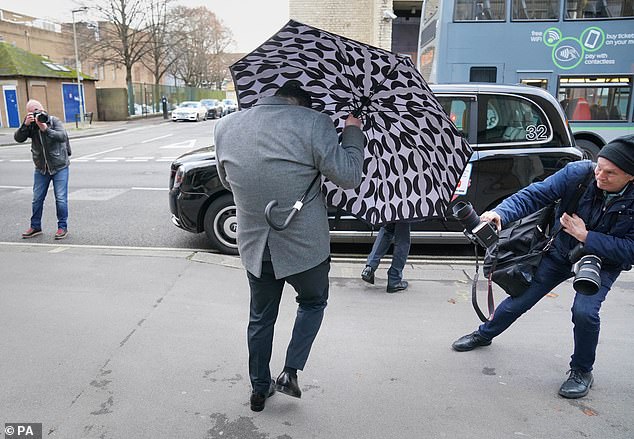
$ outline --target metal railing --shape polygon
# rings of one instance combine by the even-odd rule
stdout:
[[[213,90],[206,88],[186,87],[140,83],[133,83],[135,107],[135,115],[140,115],[144,116],[162,112],[162,98],[164,95],[167,100],[167,107],[170,112],[178,103],[185,101],[197,101],[203,99],[225,99],[226,93],[220,90]]]

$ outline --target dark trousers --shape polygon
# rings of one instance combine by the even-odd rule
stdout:
[[[504,331],[524,313],[534,306],[537,302],[559,284],[572,276],[570,264],[566,261],[547,253],[543,258],[533,281],[525,292],[519,297],[508,297],[499,304],[495,310],[492,320],[483,324],[479,328],[480,335],[490,340]],[[602,286],[596,294],[588,296],[576,293],[571,310],[572,314],[574,345],[574,351],[571,357],[570,367],[585,372],[592,371],[599,339],[600,323],[599,310],[618,274],[602,270],[601,275]],[[545,340],[548,334],[544,334]]]
[[[300,370],[304,368],[312,345],[320,327],[328,298],[329,284],[328,274],[330,269],[330,257],[323,262],[310,270],[276,280],[270,260],[262,262],[262,272],[259,278],[247,271],[247,275],[250,287],[250,318],[247,333],[249,356],[249,371],[252,388],[257,392],[266,394],[270,385],[271,375],[269,364],[271,357],[275,322],[277,318],[284,284],[289,283],[297,293],[296,299],[298,307],[291,339],[287,349],[285,366]]]
[[[381,227],[365,264],[376,270],[379,265],[381,260],[385,255],[389,249],[392,243],[394,243],[391,265],[388,271],[388,285],[397,285],[402,279],[402,274],[409,254],[411,241],[410,236],[410,223],[404,223],[390,223]]]

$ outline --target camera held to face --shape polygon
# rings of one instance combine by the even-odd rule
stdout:
[[[487,221],[481,221],[471,204],[467,202],[458,202],[452,207],[453,215],[461,224],[465,229],[465,234],[469,239],[485,248],[492,247],[498,240],[498,235],[496,225]]]
[[[592,295],[597,293],[601,285],[601,280],[600,275],[602,262],[601,258],[595,255],[585,253],[583,243],[580,243],[572,249],[569,254],[569,260],[574,264],[573,269],[575,276],[573,283],[575,290],[581,294],[588,295]]]
[[[38,122],[43,123],[48,123],[49,121],[49,114],[42,110],[37,110],[33,112],[33,116]]]

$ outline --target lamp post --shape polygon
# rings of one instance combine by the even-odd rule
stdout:
[[[84,120],[85,114],[83,102],[83,94],[81,89],[80,66],[79,58],[78,53],[76,33],[75,22],[74,14],[78,12],[85,12],[88,8],[86,6],[71,10],[72,16],[73,29],[74,45],[76,66],[77,82],[78,87],[79,103],[80,119],[81,127],[84,128]]]

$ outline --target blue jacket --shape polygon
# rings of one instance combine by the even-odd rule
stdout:
[[[623,270],[630,270],[634,261],[634,184],[630,184],[623,194],[610,202],[604,209],[603,204],[603,191],[597,188],[594,177],[581,198],[575,213],[583,219],[589,232],[584,246],[585,254],[594,254],[603,259],[602,268],[616,274]],[[555,230],[559,229],[559,219],[576,192],[578,185],[588,178],[595,166],[588,160],[569,163],[565,167],[543,181],[534,183],[506,199],[494,209],[501,217],[503,225],[523,217],[561,198],[556,215]],[[569,251],[578,244],[577,240],[562,230],[557,236],[550,251],[558,252],[561,257],[567,260]]]

